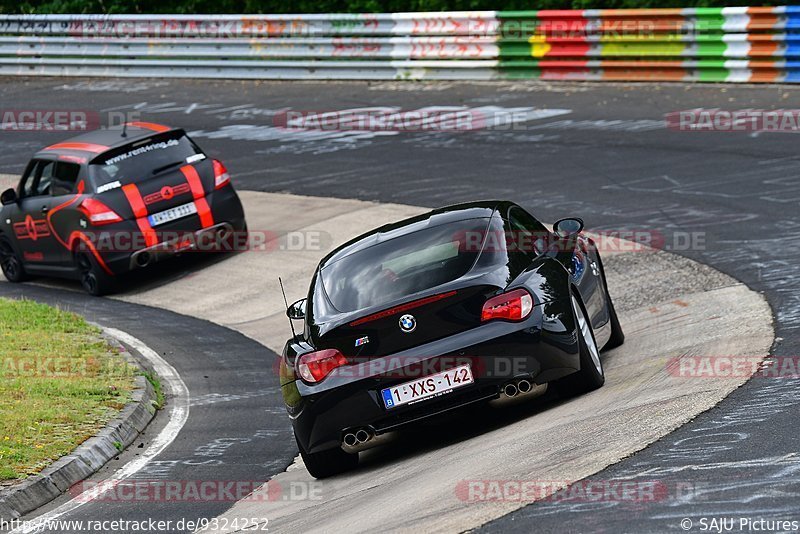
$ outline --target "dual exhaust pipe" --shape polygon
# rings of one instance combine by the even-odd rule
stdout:
[[[159,260],[162,255],[170,255],[183,252],[186,250],[196,248],[196,241],[189,247],[179,250],[172,249],[176,246],[180,239],[173,239],[134,253],[131,258],[130,263],[130,268],[144,268]],[[225,222],[210,228],[194,232],[195,239],[205,235],[213,235],[218,243],[223,243],[229,240],[234,235],[234,230],[230,223]],[[226,249],[220,248],[221,251]]]
[[[381,445],[391,440],[395,437],[396,433],[392,432],[388,432],[383,434],[377,434],[371,427],[362,427],[364,428],[352,429],[345,433],[342,440],[341,447],[345,452],[352,453],[356,453],[374,447]]]
[[[537,397],[547,392],[548,384],[536,384],[527,377],[512,380],[502,386],[499,398],[489,401],[493,405],[501,405],[519,402]],[[377,434],[370,426],[347,430],[342,437],[341,449],[348,453],[356,453],[385,443],[393,439],[397,433],[391,432]]]
[[[343,441],[344,445],[352,448],[358,445],[366,443],[374,437],[374,434],[371,433],[366,429],[361,428],[354,432],[350,432],[345,434]]]
[[[519,378],[511,381],[502,386],[499,397],[489,402],[493,405],[503,405],[534,398],[544,394],[547,390],[548,384],[537,384],[533,382],[528,378]]]
[[[533,389],[533,385],[529,380],[525,379],[521,379],[516,382],[510,382],[503,387],[503,395],[510,398],[516,397],[518,395],[524,395],[528,393]]]

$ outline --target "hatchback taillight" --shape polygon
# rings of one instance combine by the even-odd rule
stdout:
[[[217,160],[213,160],[213,166],[215,177],[215,189],[219,189],[230,183],[230,176],[227,169],[221,162]]]
[[[484,322],[494,320],[520,321],[526,318],[532,311],[534,302],[531,294],[526,289],[516,289],[506,293],[493,297],[486,301],[483,307],[481,315],[481,321]]]
[[[336,349],[326,349],[319,351],[313,352],[301,355],[298,359],[297,364],[297,372],[304,381],[311,383],[316,383],[321,381],[325,378],[335,369],[348,363],[344,355]]]
[[[82,212],[93,226],[100,226],[120,222],[123,220],[117,213],[100,201],[92,198],[87,198],[81,202],[78,209]]]

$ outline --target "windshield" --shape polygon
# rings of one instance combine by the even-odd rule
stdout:
[[[201,151],[190,139],[179,131],[170,135],[147,138],[106,153],[94,160],[90,166],[90,175],[99,191],[105,184],[123,185],[139,182],[148,179],[156,173],[204,158]]]
[[[405,295],[410,295],[433,288],[457,279],[469,273],[482,249],[470,241],[474,236],[485,236],[490,218],[459,221],[428,228],[386,241],[357,252],[324,267],[321,271],[322,282],[326,292],[335,308],[342,312],[349,312],[387,303]]]

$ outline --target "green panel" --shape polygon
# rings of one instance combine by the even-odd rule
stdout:
[[[526,39],[535,34],[542,21],[532,19],[510,19],[500,21],[498,31],[500,36],[500,40],[505,40]]]
[[[531,46],[529,43],[522,41],[511,41],[509,42],[503,41],[498,42],[499,54],[500,57],[531,57],[532,53]]]
[[[720,40],[716,42],[697,42],[697,57],[722,57],[728,48],[726,44]]]
[[[504,60],[500,59],[498,63],[498,68],[523,68],[528,69],[533,68],[537,68],[540,62],[536,60]]]
[[[719,69],[723,69],[727,70],[725,64],[726,60],[722,59],[720,60],[701,60],[695,62],[697,68]]]
[[[606,43],[602,45],[601,50],[602,57],[619,56],[639,56],[680,57],[683,53],[686,47],[685,43],[657,42],[653,43],[639,42],[625,42],[621,43]]]
[[[725,82],[729,74],[728,69],[720,68],[700,68],[699,71],[699,81],[706,82]]]
[[[717,8],[718,9],[708,9],[709,13],[698,16],[695,22],[696,26],[696,32],[721,31],[723,30],[723,26],[726,20],[725,16],[722,15],[721,9]]]
[[[692,10],[696,16],[715,17],[723,17],[722,12],[722,8],[713,8],[709,7],[707,8],[699,7]]]
[[[500,20],[507,19],[534,19],[538,18],[538,10],[534,10],[530,11],[497,11],[495,17]]]

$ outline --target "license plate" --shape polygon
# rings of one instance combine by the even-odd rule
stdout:
[[[469,365],[463,365],[452,369],[382,390],[382,396],[386,408],[393,408],[414,402],[450,393],[455,389],[475,382]]]
[[[156,226],[182,218],[197,213],[197,209],[194,203],[190,203],[179,206],[148,216],[148,220],[151,226]]]

